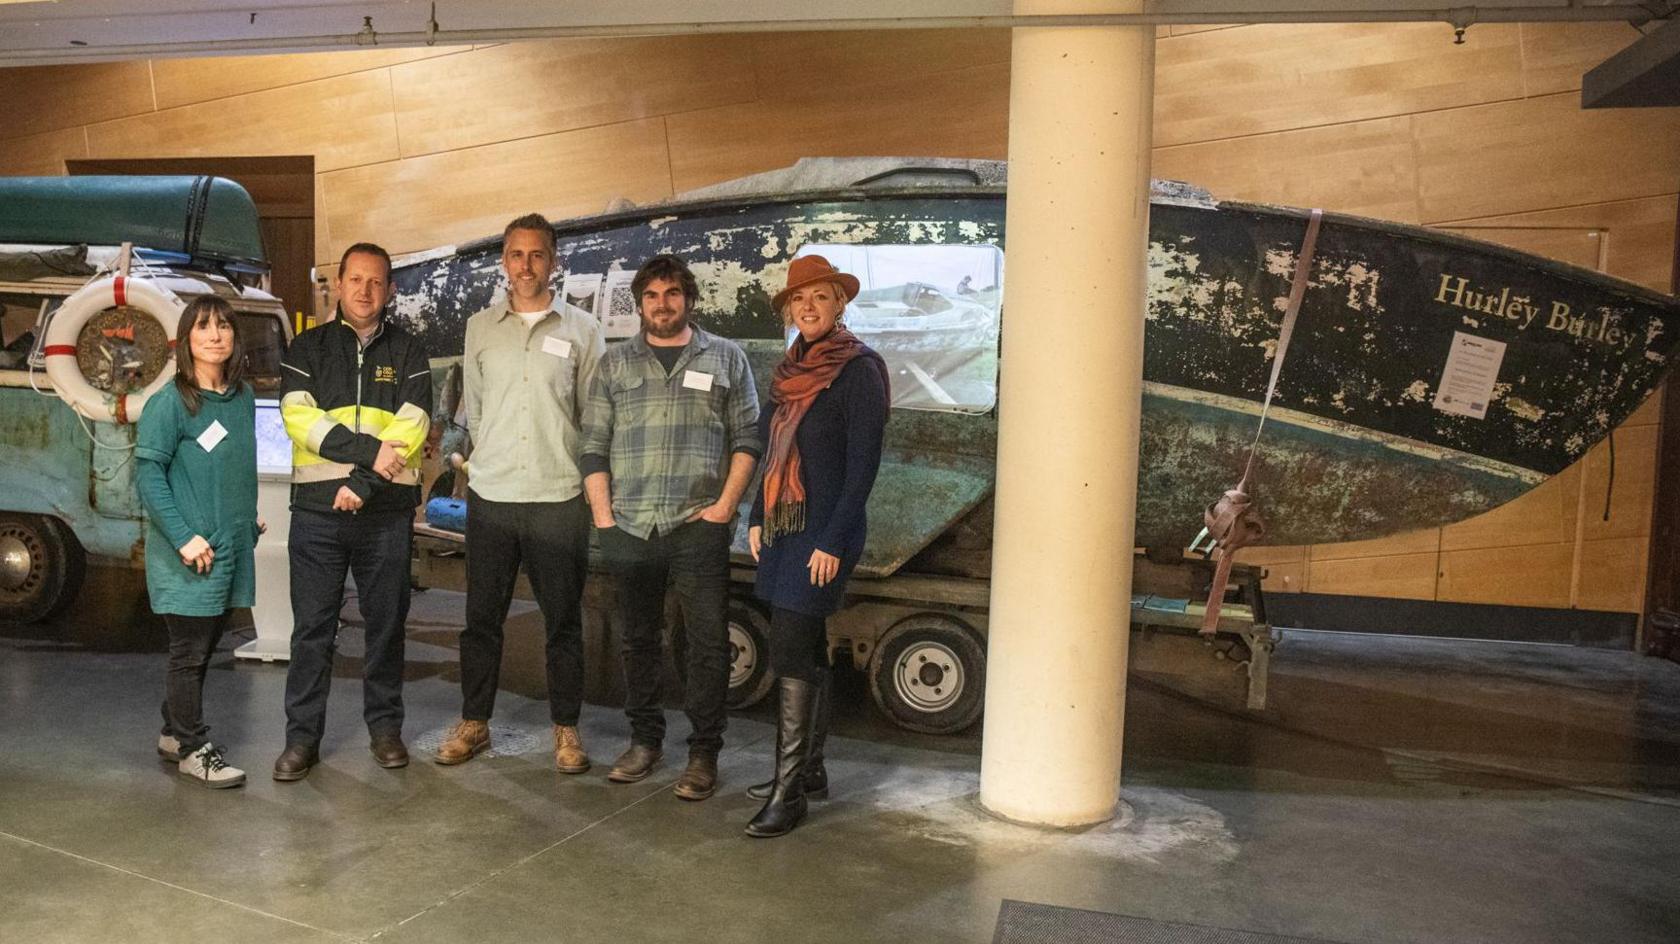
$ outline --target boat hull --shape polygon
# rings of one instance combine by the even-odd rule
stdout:
[[[1266,543],[1291,544],[1366,539],[1459,521],[1499,506],[1567,467],[1631,413],[1660,381],[1680,332],[1680,309],[1672,298],[1520,253],[1412,227],[1327,215],[1308,290],[1259,452],[1254,489],[1270,527]],[[1152,206],[1141,441],[1114,446],[1139,451],[1138,543],[1182,548],[1201,526],[1201,509],[1238,479],[1256,426],[1306,211],[1185,198],[1182,190]],[[803,245],[1003,246],[1004,190],[983,187],[937,191],[847,191],[689,203],[558,224],[558,256],[568,275],[632,270],[655,253],[674,252],[688,260],[702,284],[699,319],[708,329],[746,342],[763,392],[783,334],[769,303],[794,253]],[[966,517],[988,512],[996,442],[995,410],[969,389],[970,413],[895,409],[888,431],[888,461],[870,504],[870,541],[859,574],[892,574]],[[395,272],[397,318],[421,334],[434,357],[460,354],[465,319],[490,303],[502,286],[498,239],[401,260]],[[1503,352],[1486,402],[1442,408],[1449,356],[1465,334]],[[995,376],[995,336],[966,323],[937,344],[925,335],[903,338],[905,359],[917,349],[965,361],[969,378]],[[1069,317],[1030,307],[1008,311],[1009,318]],[[917,386],[910,370],[900,370],[894,393]]]

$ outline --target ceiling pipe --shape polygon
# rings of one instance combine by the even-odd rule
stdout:
[[[1469,23],[1549,22],[1554,23],[1625,22],[1637,27],[1674,14],[1672,2],[1534,8],[1461,6],[1433,9],[1332,11],[1312,9],[1295,11],[910,17],[549,26],[449,30],[430,25],[424,30],[373,33],[371,22],[360,33],[116,45],[63,48],[0,49],[0,61],[59,62],[181,56],[367,48],[371,34],[379,47],[489,44],[541,39],[629,37],[708,34],[976,28],[984,29],[1172,25],[1236,25],[1438,22],[1456,28]]]

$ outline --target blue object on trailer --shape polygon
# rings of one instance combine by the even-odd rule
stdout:
[[[467,505],[466,500],[442,497],[437,497],[427,502],[425,510],[426,521],[431,526],[438,529],[464,534],[467,514]]]

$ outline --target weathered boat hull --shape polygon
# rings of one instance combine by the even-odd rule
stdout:
[[[1460,520],[1501,505],[1568,466],[1633,411],[1659,381],[1680,334],[1677,300],[1562,265],[1432,231],[1327,214],[1301,315],[1260,449],[1256,486],[1271,527],[1270,544],[1364,539]],[[1140,449],[1139,543],[1181,548],[1200,527],[1201,507],[1236,480],[1257,420],[1306,211],[1216,202],[1180,188],[1153,203],[1142,439],[1114,447]],[[675,252],[689,261],[703,285],[699,319],[710,329],[747,342],[762,387],[781,348],[781,327],[768,302],[795,251],[805,245],[1004,245],[1004,191],[994,186],[939,189],[855,190],[690,202],[558,224],[559,258],[568,274],[630,270],[656,252]],[[995,413],[893,411],[887,459],[870,507],[871,539],[859,573],[892,574],[965,516],[986,513],[995,456]],[[501,284],[498,239],[406,259],[396,268],[397,317],[421,333],[435,356],[459,355],[465,318],[489,303]],[[1485,401],[1444,410],[1438,400],[1449,355],[1463,334],[1504,348],[1495,381]],[[1009,318],[1068,317],[1030,309],[1008,311]]]

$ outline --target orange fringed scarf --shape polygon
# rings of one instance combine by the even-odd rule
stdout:
[[[777,404],[770,426],[763,483],[765,512],[764,544],[769,547],[775,536],[796,533],[804,530],[806,495],[800,471],[802,461],[794,438],[798,427],[819,393],[833,384],[843,368],[855,357],[868,356],[882,375],[883,384],[889,383],[886,368],[881,359],[844,326],[837,326],[828,335],[809,345],[798,339],[774,370],[770,393]]]

